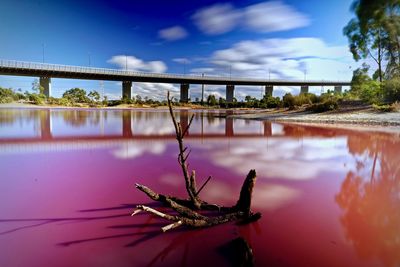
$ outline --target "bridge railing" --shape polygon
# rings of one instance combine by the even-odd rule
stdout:
[[[190,77],[197,78],[201,77],[208,78],[198,74],[174,74],[158,73],[140,72],[128,70],[123,70],[104,68],[87,67],[81,66],[76,66],[56,64],[43,63],[35,62],[29,62],[12,60],[8,60],[0,59],[0,67],[9,68],[27,69],[34,70],[57,71],[73,72],[80,73],[97,74],[118,75],[125,76],[129,75],[136,76],[145,76],[164,77],[168,78],[169,77],[186,78]],[[225,79],[227,78],[223,76],[213,75],[208,75],[209,77]]]

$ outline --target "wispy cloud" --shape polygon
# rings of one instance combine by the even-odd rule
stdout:
[[[342,70],[348,70],[349,66],[354,64],[351,55],[348,51],[347,46],[332,46],[327,44],[319,38],[296,38],[280,39],[274,38],[272,39],[264,39],[252,41],[242,41],[235,44],[229,48],[215,51],[210,58],[209,62],[216,68],[228,70],[231,69],[234,76],[238,72],[242,76],[255,77],[267,77],[271,76],[272,79],[303,79],[306,71],[308,79],[321,79],[322,76],[326,79],[349,79],[349,73]]]
[[[117,65],[118,67],[122,69],[126,69],[134,71],[145,72],[161,73],[166,72],[167,68],[166,64],[162,61],[149,61],[147,62],[140,59],[134,56],[117,55],[106,61],[109,63]]]
[[[203,32],[210,35],[216,35],[220,34],[225,33],[234,29],[238,24],[239,20],[242,15],[240,11],[236,9],[229,3],[223,4],[218,4],[198,10],[192,17],[193,20],[197,27]]]
[[[283,31],[303,27],[310,24],[310,20],[306,15],[296,11],[293,7],[286,4],[281,1],[268,1],[241,8],[235,8],[232,4],[228,3],[223,4],[219,3],[196,11],[192,18],[196,26],[204,33],[210,35],[219,35],[233,30],[238,27],[242,27],[257,32],[268,32]]]
[[[195,73],[205,73],[205,75],[210,75],[257,78],[272,79],[293,79],[302,80],[305,78],[308,80],[350,80],[352,74],[350,70],[358,67],[358,64],[353,61],[346,45],[339,46],[326,44],[323,40],[316,38],[270,38],[272,39],[249,40],[241,41],[234,44],[229,48],[214,51],[204,63],[204,65],[191,69],[190,72]],[[260,96],[260,87],[250,87],[236,86],[235,95],[238,99],[242,99],[245,95]],[[274,96],[281,96],[287,92],[298,93],[299,87],[285,87],[281,86],[274,88]],[[225,86],[219,86],[211,90],[215,94],[225,96]],[[323,88],[319,87],[317,88],[310,88],[311,92],[319,93]]]
[[[302,27],[306,26],[310,24],[309,18],[305,15],[297,11],[291,6],[287,5],[280,1],[270,1],[249,6],[244,9],[244,24],[249,28],[255,31],[264,32],[268,32],[283,31]]]
[[[164,40],[167,41],[175,41],[186,38],[188,35],[187,31],[182,27],[180,26],[179,26],[168,27],[170,28],[161,29],[158,33],[159,37]]]
[[[166,98],[167,91],[169,91],[172,97],[177,97],[179,100],[179,88],[175,85],[171,84],[157,83],[134,83],[132,87],[132,95],[134,96],[139,95],[142,97],[147,96],[152,99],[159,100],[165,100]]]

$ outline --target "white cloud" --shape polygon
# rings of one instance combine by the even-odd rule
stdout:
[[[167,41],[174,41],[186,38],[188,35],[187,31],[182,27],[180,26],[175,26],[167,28],[166,28],[159,31],[158,33],[159,37]]]
[[[123,159],[133,159],[141,156],[146,153],[150,153],[156,155],[160,155],[165,152],[166,146],[164,143],[160,142],[154,142],[150,145],[146,144],[134,143],[127,143],[116,149],[111,152],[116,158]]]
[[[210,35],[216,35],[228,32],[234,29],[237,25],[242,14],[240,11],[235,9],[232,5],[228,3],[222,4],[217,4],[198,10],[192,17],[197,27],[203,32]]]
[[[251,29],[262,32],[266,32],[283,31],[303,27],[309,25],[310,21],[308,17],[298,12],[293,8],[291,6],[287,5],[280,1],[270,1],[248,6],[244,11],[245,25]]]
[[[128,68],[127,69],[132,71],[145,72],[161,73],[166,72],[167,68],[166,64],[162,61],[150,61],[146,62],[134,56],[117,55],[106,61],[109,63],[117,65],[119,68],[124,69]]]
[[[190,64],[191,62],[192,61],[186,58],[174,58],[173,61],[178,63],[181,64]]]
[[[219,3],[196,11],[192,18],[196,26],[204,33],[210,35],[216,35],[228,32],[240,26],[258,32],[266,32],[283,31],[306,26],[310,24],[310,21],[307,16],[297,11],[292,7],[280,1],[268,1],[241,8],[235,8],[232,4],[228,3],[221,4]]]
[[[351,80],[352,72],[350,68],[355,69],[359,65],[353,61],[346,45],[338,46],[334,46],[327,44],[322,40],[318,38],[294,38],[284,39],[272,38],[272,39],[250,40],[240,41],[229,48],[215,51],[209,58],[207,63],[212,66],[203,69],[213,73],[217,73],[224,76],[230,75],[230,71],[234,77],[243,77],[281,79],[296,79],[300,80],[304,79],[306,73],[306,80]],[[292,92],[299,88],[291,87],[279,87],[273,92],[280,92],[279,96],[285,92]],[[259,96],[259,88],[254,90],[256,95]],[[236,90],[236,94],[240,93]]]
[[[239,175],[245,177],[249,169],[256,169],[260,177],[277,179],[298,180],[304,180],[315,179],[319,177],[321,173],[332,170],[339,173],[344,173],[346,169],[343,163],[352,161],[348,157],[346,138],[319,139],[307,138],[303,138],[301,142],[297,140],[283,139],[270,139],[257,142],[252,142],[247,139],[240,140],[229,145],[229,149],[224,149],[222,143],[213,143],[215,151],[211,153],[208,151],[207,157],[215,164],[233,171]],[[287,171],[290,170],[301,170],[301,172],[297,171]],[[280,162],[285,162],[285,164],[277,164]]]
[[[134,83],[132,87],[132,95],[136,97],[136,95],[140,95],[142,98],[146,96],[152,99],[159,100],[164,100],[166,99],[167,91],[170,91],[170,93],[172,97],[177,97],[179,100],[179,94],[180,90],[178,86],[172,84],[160,83]]]

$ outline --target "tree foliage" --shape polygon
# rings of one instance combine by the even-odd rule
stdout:
[[[218,103],[216,99],[215,95],[210,94],[209,96],[208,94],[207,100],[207,104],[211,106],[216,106]]]
[[[400,100],[400,77],[396,77],[392,79],[385,82],[383,86],[383,90],[385,99],[385,101],[392,102],[394,102]]]
[[[377,69],[374,76],[382,82],[385,76],[389,78],[400,74],[400,9],[400,0],[355,0],[352,5],[351,9],[355,14],[355,18],[351,19],[348,24],[344,27],[343,32],[348,38],[349,42],[349,47],[356,61],[367,58],[371,58],[377,63]],[[386,64],[386,70],[382,69]]]
[[[100,94],[95,90],[91,91],[90,91],[88,95],[88,96],[92,101],[97,102],[100,100]]]
[[[73,102],[78,103],[86,103],[90,102],[90,100],[86,95],[86,93],[84,89],[77,88],[73,88],[69,90],[65,91],[62,97],[65,98],[66,98]]]

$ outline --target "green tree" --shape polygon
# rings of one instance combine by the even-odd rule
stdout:
[[[353,56],[356,61],[370,57],[376,62],[378,67],[374,75],[382,83],[384,74],[383,67],[384,63],[387,62],[386,74],[390,79],[395,73],[399,73],[400,55],[400,40],[398,37],[400,34],[400,0],[357,0],[353,2],[351,9],[355,13],[356,17],[350,20],[343,30],[343,33],[348,37],[350,50]]]
[[[142,97],[138,94],[137,93],[135,103],[138,104],[143,104],[143,102]]]
[[[397,77],[390,80],[387,80],[384,84],[383,88],[385,100],[391,102],[399,101],[400,99],[400,77]]]
[[[94,102],[98,102],[100,99],[100,94],[95,90],[91,91],[90,91],[88,95],[89,98]]]
[[[90,102],[90,100],[86,95],[86,93],[84,89],[77,88],[73,88],[69,90],[65,91],[62,97],[65,98],[66,98],[73,102],[80,103],[86,103]]]
[[[363,67],[355,70],[353,73],[351,84],[351,91],[350,89],[351,94],[362,100],[367,103],[372,104],[378,104],[382,102],[383,98],[382,84],[370,78],[368,74],[368,68],[370,67],[363,63]]]
[[[283,97],[282,100],[284,108],[285,107],[289,107],[287,108],[293,109],[295,106],[295,100],[294,96],[290,93],[286,93]]]
[[[213,106],[217,105],[217,101],[215,95],[211,94],[209,96],[208,94],[207,100],[207,104],[211,106]]]
[[[224,98],[220,97],[218,101],[219,106],[221,107],[225,107],[226,103],[226,100]]]
[[[353,75],[351,83],[351,92],[356,95],[359,95],[361,88],[363,84],[368,82],[372,80],[371,79],[368,74],[368,72],[369,66],[365,64],[364,63],[362,68],[359,68],[353,71]]]
[[[6,103],[13,102],[15,100],[15,96],[14,91],[10,88],[1,88],[0,86],[0,103]]]
[[[44,87],[40,85],[39,81],[40,80],[36,79],[32,82],[32,89],[35,93],[40,94],[44,94]]]

